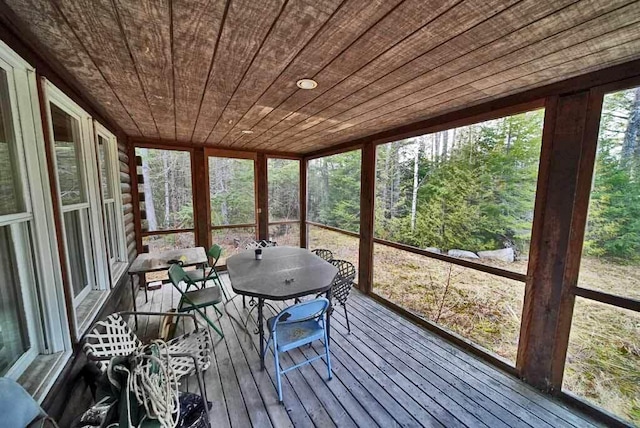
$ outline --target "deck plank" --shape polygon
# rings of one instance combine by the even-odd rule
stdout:
[[[256,314],[252,314],[248,334],[236,320],[243,320],[250,308],[243,308],[240,297],[225,305],[226,313],[219,322],[225,338],[210,330],[214,344],[212,363],[205,375],[208,398],[214,404],[210,414],[214,426],[229,427],[309,427],[318,426],[443,427],[589,427],[600,426],[586,416],[547,396],[408,320],[355,290],[347,303],[352,333],[346,331],[346,320],[341,308],[332,317],[331,354],[334,378],[328,382],[325,361],[319,360],[283,376],[284,405],[278,404],[273,350],[269,349],[265,358],[265,370],[260,370],[259,339],[254,333]],[[145,304],[143,293],[137,295],[139,310],[167,311],[178,304],[180,295],[171,285],[165,285],[162,289],[149,292],[149,302]],[[281,355],[283,368],[324,353],[323,345],[319,342],[311,345]],[[157,332],[159,320],[141,318],[141,337],[149,337]],[[198,393],[197,383],[191,378],[182,388]],[[272,302],[277,312],[293,302]],[[233,296],[226,274],[221,276],[229,296]],[[272,310],[265,308],[265,317],[271,316]]]
[[[351,301],[361,305],[365,310],[384,318],[386,322],[396,327],[399,331],[409,335],[415,346],[424,347],[427,351],[440,356],[465,371],[469,375],[477,378],[491,386],[498,392],[508,396],[512,401],[516,401],[555,426],[568,423],[574,427],[594,426],[594,422],[585,416],[579,415],[576,411],[541,393],[524,383],[466,352],[407,320],[398,314],[374,301],[363,296],[359,292],[355,292]]]
[[[487,384],[482,382],[460,369],[449,361],[438,356],[431,352],[424,352],[414,346],[414,342],[402,332],[389,327],[388,323],[381,321],[375,317],[369,317],[358,304],[353,304],[348,306],[351,321],[358,320],[360,326],[367,325],[380,330],[388,337],[393,338],[393,343],[426,368],[452,385],[459,388],[471,398],[475,399],[486,408],[490,408],[493,414],[499,414],[501,418],[508,418],[507,422],[512,424],[517,421],[507,415],[502,414],[506,411],[511,413],[529,426],[542,426],[549,427],[553,426],[506,396],[497,392],[491,388],[487,388]]]

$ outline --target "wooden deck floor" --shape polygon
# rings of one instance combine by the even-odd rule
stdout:
[[[419,427],[582,427],[595,426],[593,421],[544,395],[398,315],[355,290],[349,301],[349,319],[351,323],[351,334],[347,334],[345,320],[341,306],[334,314],[331,325],[331,350],[334,378],[326,382],[326,367],[322,360],[288,373],[283,380],[284,405],[278,405],[272,354],[266,357],[266,371],[261,371],[257,352],[258,340],[257,335],[245,333],[231,317],[242,320],[246,312],[239,297],[226,306],[228,314],[220,320],[225,337],[222,341],[213,331],[215,360],[206,373],[207,394],[213,403],[212,420],[214,427],[333,427],[392,427],[396,426]],[[177,306],[178,294],[169,283],[162,290],[150,291],[150,302],[144,305],[144,293],[139,293],[139,310],[164,310]],[[281,363],[286,367],[323,352],[319,344],[287,353]],[[141,322],[139,335],[153,335],[157,330],[157,323]],[[224,274],[225,287],[230,291]]]

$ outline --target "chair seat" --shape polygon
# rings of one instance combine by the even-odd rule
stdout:
[[[185,271],[185,272],[190,279],[194,282],[201,282],[203,281],[212,279],[212,278],[208,276],[208,272],[203,273],[202,269],[195,269],[197,270]]]
[[[322,326],[318,320],[309,320],[308,321],[298,322],[287,324],[279,324],[276,329],[278,349],[279,352],[284,352],[324,338],[324,331]],[[267,322],[268,328],[271,331],[275,317],[271,317]]]
[[[199,366],[202,371],[207,370],[211,363],[211,341],[208,329],[200,329],[175,338],[167,342],[168,350],[169,353],[189,353],[196,357]],[[196,373],[193,359],[185,357],[171,357],[170,364],[174,371],[178,380],[184,376],[189,376]]]
[[[213,304],[221,303],[221,292],[219,286],[214,287],[210,287],[184,293],[189,300],[190,301],[185,300],[185,304],[181,309],[181,311],[188,311],[194,308],[209,306]]]

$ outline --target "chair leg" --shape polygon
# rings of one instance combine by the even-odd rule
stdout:
[[[276,346],[274,341],[274,354],[275,368],[277,380],[277,387],[279,403],[283,404],[282,388],[281,381],[281,373],[279,361],[279,353]]]
[[[242,298],[243,304],[243,308],[246,308],[246,300],[244,295]]]
[[[350,326],[348,316],[346,304],[346,301],[344,305],[343,305],[346,321],[347,324],[348,334],[350,334]]]
[[[332,380],[332,370],[330,357],[329,342],[326,330],[326,328],[324,334],[326,360],[327,364],[328,376],[328,380]]]

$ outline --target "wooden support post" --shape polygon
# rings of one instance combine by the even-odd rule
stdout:
[[[192,169],[193,194],[194,212],[194,226],[195,242],[197,246],[201,246],[207,249],[211,247],[210,214],[208,168],[207,158],[204,152],[204,148],[195,148],[192,153],[191,161]]]
[[[267,158],[264,153],[258,153],[256,161],[256,183],[257,199],[258,233],[259,239],[265,240],[269,239],[269,232],[268,223],[269,219],[268,206],[268,195]]]
[[[376,164],[376,148],[372,143],[368,143],[363,146],[361,156],[361,184],[360,207],[360,232],[359,255],[359,273],[358,286],[361,291],[368,293],[372,292],[373,280],[373,266],[374,258],[373,254],[374,224],[375,184]]]
[[[307,167],[308,160],[306,158],[300,160],[300,230],[300,246],[303,248],[308,248],[307,214]]]
[[[542,147],[530,256],[528,280],[526,284],[522,322],[516,368],[523,379],[537,388],[547,391],[556,391],[561,389],[575,297],[573,290],[577,282],[596,148],[602,98],[602,93],[584,91],[568,95],[550,97],[547,102]]]
[[[134,228],[136,244],[136,250],[137,254],[143,253],[142,232],[142,217],[140,205],[139,180],[135,148],[131,141],[127,138],[127,148],[129,159],[129,169],[131,180],[131,191],[134,220]]]

